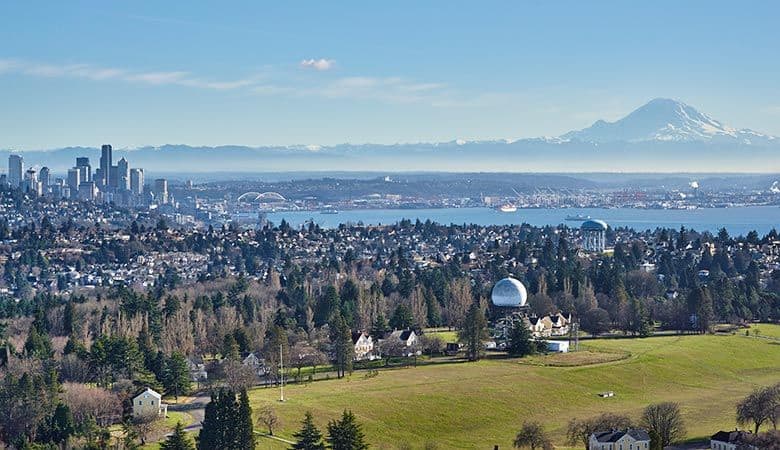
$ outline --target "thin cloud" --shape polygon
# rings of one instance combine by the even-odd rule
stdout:
[[[142,72],[123,70],[125,69],[103,67],[87,64],[66,64],[60,65],[8,59],[0,59],[0,73],[17,73],[30,76],[48,78],[73,78],[100,81],[116,80],[125,82],[152,85],[175,85],[214,90],[228,90],[251,86],[257,82],[257,77],[234,80],[207,80],[195,77],[185,71]]]
[[[268,73],[237,79],[218,80],[202,78],[187,71],[138,71],[112,67],[105,67],[89,64],[52,64],[13,59],[0,59],[0,72],[44,78],[68,78],[89,80],[98,82],[113,81],[152,86],[181,86],[196,89],[219,91],[241,90],[261,96],[312,97],[374,101],[392,104],[402,104],[421,103],[436,107],[462,103],[462,99],[444,83],[420,82],[396,76],[389,77],[349,76],[332,79],[283,77],[279,74],[273,76]],[[301,62],[301,66],[319,71],[333,68],[335,61],[327,59],[310,59]]]
[[[319,71],[326,71],[332,69],[335,65],[335,60],[322,58],[320,59],[305,59],[300,62],[300,66],[305,69],[313,69]]]

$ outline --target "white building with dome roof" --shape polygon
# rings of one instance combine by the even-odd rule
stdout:
[[[601,220],[591,219],[582,223],[581,228],[583,239],[583,249],[590,252],[604,252],[606,248],[606,232],[608,228],[607,223]]]

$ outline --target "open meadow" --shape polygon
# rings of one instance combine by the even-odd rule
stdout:
[[[680,402],[687,423],[689,439],[706,437],[718,430],[734,428],[734,404],[756,386],[780,382],[780,343],[737,334],[724,336],[670,336],[641,339],[603,339],[581,343],[581,348],[590,352],[586,358],[574,354],[552,356],[551,364],[545,364],[543,356],[531,360],[491,359],[473,363],[435,364],[382,371],[375,377],[366,377],[364,372],[356,372],[349,378],[285,387],[287,402],[279,403],[279,389],[257,388],[250,393],[255,412],[264,404],[271,404],[283,421],[276,434],[287,439],[297,430],[305,411],[311,410],[323,432],[328,420],[338,417],[344,409],[351,409],[363,425],[369,443],[375,448],[401,448],[405,443],[419,450],[428,442],[436,442],[439,448],[510,448],[514,434],[524,420],[536,420],[544,424],[559,448],[565,447],[566,425],[570,418],[584,418],[607,411],[627,414],[637,420],[646,404],[663,401]],[[779,326],[760,325],[765,334],[779,332]],[[284,448],[260,438],[259,448]],[[597,393],[614,390],[615,398],[603,399]],[[566,358],[587,365],[567,366]]]

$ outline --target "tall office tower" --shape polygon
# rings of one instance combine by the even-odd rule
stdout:
[[[111,166],[110,169],[109,179],[110,181],[108,185],[113,189],[115,190],[119,188],[118,174],[118,170],[117,166]]]
[[[96,192],[97,190],[94,182],[81,182],[76,193],[71,195],[74,197],[77,195],[80,200],[87,201],[94,201],[96,196]]]
[[[8,179],[7,174],[3,173],[4,174],[0,174],[0,186],[2,186],[4,187],[8,185]]]
[[[83,181],[92,181],[91,165],[88,157],[76,157],[76,166],[80,171],[80,179]]]
[[[39,180],[45,189],[49,186],[51,181],[50,178],[50,172],[49,168],[44,166],[40,170],[39,176]]]
[[[99,181],[101,187],[111,187],[111,181],[110,176],[112,164],[112,145],[102,145],[101,151],[100,166],[102,177]]]
[[[144,187],[144,172],[142,168],[134,168],[130,170],[130,188],[133,194],[139,195],[143,193]]]
[[[25,191],[36,195],[40,195],[41,191],[39,183],[37,177],[37,170],[31,168],[26,171],[25,182]]]
[[[23,181],[24,165],[22,156],[18,155],[10,155],[8,165],[8,183],[14,188],[20,187]]]
[[[130,187],[130,173],[129,164],[127,160],[123,157],[118,161],[117,166],[117,187],[122,190],[128,190]]]
[[[168,186],[167,179],[156,179],[154,185],[154,192],[155,198],[158,204],[168,204]]]
[[[67,184],[70,189],[71,196],[75,198],[75,193],[78,192],[81,181],[80,176],[80,172],[79,168],[73,168],[68,170]]]

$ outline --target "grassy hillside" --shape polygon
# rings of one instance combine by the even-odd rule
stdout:
[[[310,409],[323,430],[328,420],[336,417],[345,409],[352,409],[363,424],[368,440],[377,448],[396,448],[406,442],[419,449],[428,441],[436,441],[440,448],[491,448],[494,443],[509,449],[514,433],[523,421],[531,419],[544,423],[558,445],[563,447],[567,421],[573,417],[586,417],[606,411],[621,412],[638,418],[645,404],[667,400],[681,402],[691,437],[704,437],[721,428],[734,427],[734,403],[756,386],[780,382],[780,344],[741,335],[729,336],[692,336],[621,340],[596,340],[580,345],[595,353],[629,353],[630,357],[617,361],[574,367],[563,367],[558,355],[554,365],[543,366],[538,359],[532,362],[509,359],[418,367],[383,371],[375,378],[366,378],[358,371],[349,379],[318,382],[307,386],[286,387],[286,403],[278,403],[278,389],[256,389],[250,393],[254,409],[271,402],[283,421],[283,428],[276,434],[288,438],[297,429],[305,411]],[[616,392],[615,398],[603,399],[596,394],[609,390]]]

